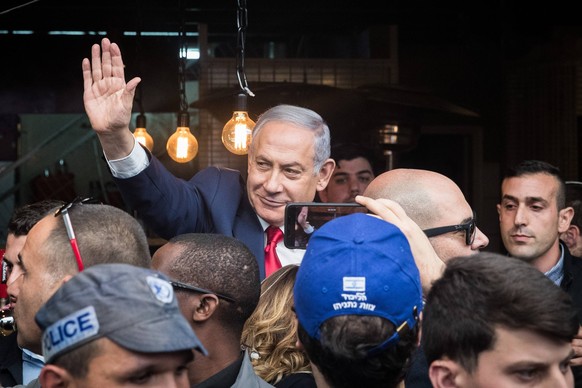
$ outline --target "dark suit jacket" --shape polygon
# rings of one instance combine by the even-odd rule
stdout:
[[[254,254],[259,265],[261,279],[265,278],[264,259],[264,233],[256,214],[249,201],[245,185],[239,171],[215,167],[209,167],[201,171],[188,181],[175,177],[153,156],[149,166],[137,176],[126,179],[114,179],[126,203],[159,236],[166,239],[185,233],[216,233],[234,237],[242,241]]]
[[[578,313],[579,324],[582,325],[582,258],[572,256],[564,243],[560,243],[564,251],[564,276],[560,285],[572,298],[574,306]],[[582,388],[582,366],[577,366],[572,368],[575,382],[575,387]]]
[[[9,387],[23,383],[23,371],[22,352],[17,343],[17,336],[15,332],[7,336],[0,336],[0,386]]]

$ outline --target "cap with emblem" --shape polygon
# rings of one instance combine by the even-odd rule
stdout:
[[[207,353],[180,310],[173,289],[166,276],[157,271],[124,264],[103,264],[91,267],[78,274],[62,285],[57,291],[41,308],[34,319],[43,331],[42,342],[43,354],[47,363],[52,361],[55,357],[68,352],[88,342],[105,337],[127,350],[145,353],[161,353],[195,349]]]
[[[329,221],[313,233],[298,272],[294,288],[295,309],[299,323],[312,338],[320,340],[320,325],[332,317],[343,315],[362,315],[383,317],[393,323],[397,329],[393,335],[378,345],[378,349],[384,349],[396,343],[402,330],[413,328],[418,323],[418,316],[422,308],[422,292],[419,273],[406,238],[397,227],[372,215],[357,213]]]

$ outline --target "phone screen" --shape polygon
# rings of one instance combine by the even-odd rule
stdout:
[[[368,209],[356,203],[330,203],[308,202],[297,202],[293,203],[287,203],[285,211],[285,226],[284,243],[286,247],[293,249],[306,249],[309,239],[313,232],[329,221],[336,218],[354,213],[368,213]]]

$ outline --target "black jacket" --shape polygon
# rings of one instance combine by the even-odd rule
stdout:
[[[571,255],[565,244],[561,242],[561,245],[564,251],[564,276],[560,286],[563,289],[572,297],[573,303],[578,313],[579,324],[582,325],[582,258]],[[572,368],[576,388],[582,388],[582,366],[577,366]]]

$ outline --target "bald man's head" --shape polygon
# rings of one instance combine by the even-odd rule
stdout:
[[[432,171],[415,169],[395,169],[383,173],[375,178],[367,188],[363,195],[375,199],[384,198],[392,200],[400,204],[410,218],[418,224],[422,230],[438,227],[463,224],[471,220],[474,213],[457,184],[449,178],[441,174]],[[447,260],[452,257],[474,253],[488,244],[488,238],[477,229],[474,244],[466,245],[462,231],[449,233],[430,238],[433,247],[442,260]]]
[[[395,169],[383,173],[373,180],[363,195],[376,199],[383,198],[391,199],[399,203],[410,217],[423,229],[441,226],[441,217],[444,211],[452,209],[451,204],[461,201],[466,203],[463,194],[456,184],[446,176],[432,171],[415,169]]]

